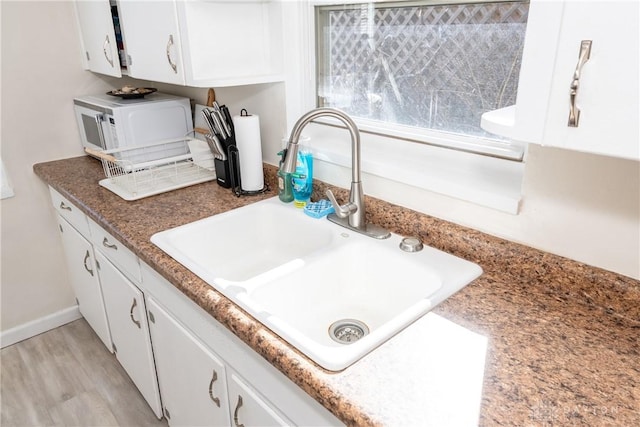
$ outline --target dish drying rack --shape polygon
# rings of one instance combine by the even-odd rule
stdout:
[[[216,179],[214,160],[213,156],[206,142],[193,138],[180,138],[139,146],[98,151],[85,148],[86,153],[101,160],[106,178],[98,183],[127,201],[136,200],[196,184],[211,181]]]

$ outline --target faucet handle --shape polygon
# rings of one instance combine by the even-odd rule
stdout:
[[[340,218],[346,218],[351,214],[357,211],[357,207],[355,203],[350,202],[344,205],[340,205],[337,201],[332,191],[328,189],[326,192],[326,194],[334,208],[336,215]]]

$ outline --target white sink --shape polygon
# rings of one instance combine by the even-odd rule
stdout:
[[[216,215],[156,234],[150,238],[152,242],[217,289],[224,288],[236,284],[247,285],[247,281],[258,278],[262,275],[273,276],[275,268],[293,267],[305,256],[330,246],[335,236],[334,230],[330,227],[316,227],[317,222],[308,217],[298,210],[293,210],[278,202],[278,198],[258,202],[242,208]]]
[[[310,218],[292,206],[283,204],[275,197],[196,222],[155,234],[151,241],[175,259],[244,309],[311,359],[328,370],[342,370],[359,359],[479,276],[483,272],[478,265],[426,246],[421,252],[408,253],[399,248],[401,237],[393,233],[389,239],[376,240],[338,226],[325,219]],[[337,322],[337,331],[330,329]],[[366,333],[359,339],[361,330]],[[343,339],[334,339],[336,334]]]

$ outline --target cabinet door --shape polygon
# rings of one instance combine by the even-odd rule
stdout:
[[[639,131],[638,117],[639,113],[639,3],[635,1],[615,0],[604,2],[587,2],[531,0],[516,105],[484,114],[482,118],[482,127],[491,132],[521,141],[636,160],[640,159],[640,147],[637,142]],[[581,111],[577,126],[568,126],[571,103],[571,88],[577,68],[579,78],[574,105]],[[578,69],[580,49],[583,40],[591,40],[591,50],[588,60]]]
[[[292,424],[276,413],[265,400],[260,397],[251,387],[247,385],[237,376],[232,372],[229,379],[229,395],[231,406],[231,415],[235,426],[242,426],[246,427],[259,426],[263,427],[274,426],[288,426]]]
[[[562,26],[560,32],[544,140],[545,144],[576,150],[640,160],[638,95],[639,91],[639,2],[617,1],[602,2],[565,2]],[[568,126],[570,103],[570,89],[578,63],[579,52],[582,40],[592,40],[590,55],[579,73],[579,83],[575,102],[580,114],[577,128]]]
[[[108,349],[112,351],[111,337],[101,289],[91,244],[60,216],[58,216],[59,227],[61,234],[70,280],[78,302],[80,312]]]
[[[119,2],[120,19],[126,35],[126,44],[128,59],[128,70],[131,77],[175,84],[185,84],[184,78],[181,43],[174,1],[165,1],[147,2],[124,0]]]
[[[83,1],[77,0],[75,3],[87,61],[90,70],[96,72],[112,76],[121,77],[121,68],[119,58],[118,50],[110,4],[109,0]]]
[[[235,1],[180,1],[176,2],[178,21],[180,26],[186,85],[198,87],[219,86],[230,86],[278,81],[282,81],[283,63],[283,44],[282,33],[284,26],[282,22],[282,2],[257,0]]]
[[[207,348],[152,299],[147,298],[151,334],[160,388],[165,415],[172,426],[226,426],[230,425],[225,368],[222,362]]]
[[[151,346],[143,293],[134,285],[115,267],[100,252],[96,251],[96,257],[99,267],[100,280],[102,285],[105,303],[116,357],[137,387],[158,418],[162,416],[154,359]]]

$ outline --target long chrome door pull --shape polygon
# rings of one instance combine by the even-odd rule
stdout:
[[[130,310],[130,316],[131,320],[139,329],[141,328],[141,324],[140,321],[135,319],[133,314],[134,310],[137,305],[137,301],[134,297],[133,299],[133,302],[131,307]]]
[[[209,386],[209,393],[210,399],[218,406],[216,407],[220,407],[220,400],[218,397],[214,397],[213,392],[213,386],[218,377],[217,376],[217,372],[213,369],[213,373]]]
[[[174,35],[170,34],[166,48],[166,54],[167,60],[169,64],[173,70],[176,75],[177,73],[177,64],[172,60],[170,51],[174,44],[173,36]]]
[[[110,42],[109,37],[107,34],[104,42],[103,45],[103,51],[105,58],[112,68],[114,67],[114,63],[113,58],[111,58],[109,57],[107,47],[110,47]]]
[[[243,400],[241,396],[242,395],[238,395],[238,400],[236,406],[234,410],[234,423],[235,427],[244,427],[244,424],[239,423],[238,416],[239,409],[241,408],[243,404]]]
[[[580,115],[580,111],[577,107],[577,98],[582,69],[585,63],[589,60],[592,43],[592,40],[582,40],[580,48],[578,63],[577,64],[570,87],[570,107],[568,123],[568,127],[578,127]]]

